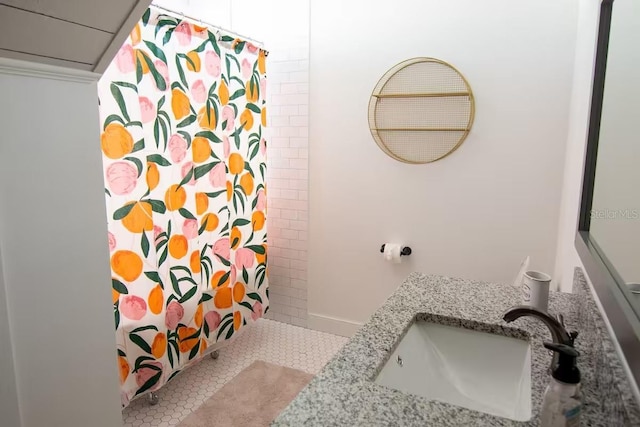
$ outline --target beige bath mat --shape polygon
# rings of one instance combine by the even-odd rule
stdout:
[[[180,423],[178,427],[259,427],[268,426],[314,376],[298,370],[275,365],[262,361],[256,361],[236,376]]]

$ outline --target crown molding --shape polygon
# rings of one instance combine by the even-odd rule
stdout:
[[[15,75],[38,78],[56,80],[84,83],[90,83],[97,82],[101,75],[90,71],[81,70],[22,60],[0,57],[0,74]]]

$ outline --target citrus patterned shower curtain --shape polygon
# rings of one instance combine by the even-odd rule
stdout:
[[[266,89],[265,52],[250,43],[227,36],[220,37],[210,30],[148,9],[118,53],[99,83],[100,114],[102,127],[101,146],[103,157],[118,360],[123,407],[135,396],[157,389],[198,358],[216,341],[229,339],[244,325],[261,317],[268,307],[265,162]]]

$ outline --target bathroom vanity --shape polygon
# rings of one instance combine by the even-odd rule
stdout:
[[[538,426],[543,393],[548,383],[551,356],[541,343],[552,340],[548,327],[537,319],[523,317],[511,323],[503,322],[503,313],[520,303],[520,291],[510,286],[413,273],[405,281],[271,425],[278,426],[532,426]],[[566,329],[579,331],[575,347],[581,354],[577,363],[582,373],[583,426],[640,426],[640,410],[620,361],[581,270],[576,269],[573,294],[551,292],[549,303],[549,314],[563,314]],[[418,349],[417,353],[432,352],[445,363],[437,368],[414,365],[420,361],[411,340],[431,343]],[[447,392],[461,388],[464,393]],[[440,375],[448,369],[451,375]],[[429,384],[421,385],[421,377]]]

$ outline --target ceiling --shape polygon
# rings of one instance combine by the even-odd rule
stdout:
[[[111,61],[131,30],[152,1],[150,0],[0,0],[0,57],[18,59],[100,73],[104,71]]]

